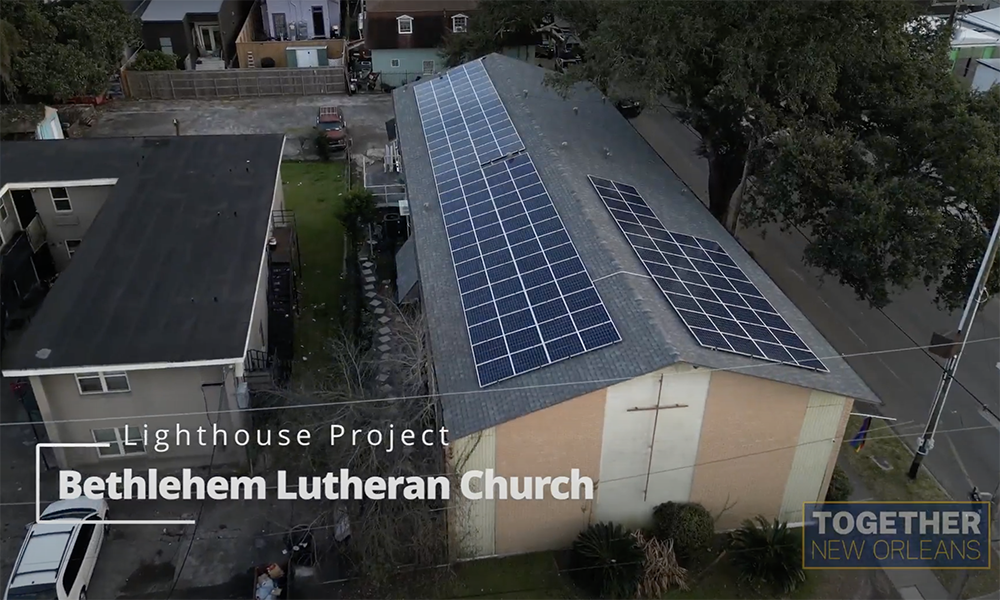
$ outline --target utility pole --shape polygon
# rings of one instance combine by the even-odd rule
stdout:
[[[937,388],[928,420],[923,433],[918,442],[918,447],[910,467],[908,475],[910,479],[916,479],[923,459],[934,446],[934,438],[952,382],[968,338],[968,333],[985,293],[990,271],[997,254],[1000,231],[1000,217],[993,230],[972,290],[962,314],[958,327],[958,331],[953,340],[954,344],[946,349],[947,354],[939,350],[937,353],[949,356]]]
[[[998,481],[996,486],[993,490],[993,495],[990,499],[990,507],[989,522],[986,526],[991,538],[990,543],[986,550],[988,552],[993,552],[993,522],[996,518],[997,510],[997,506],[1000,501],[1000,481]],[[965,591],[965,587],[969,582],[969,578],[972,577],[972,572],[964,568],[948,592],[948,600],[962,600],[962,595]]]

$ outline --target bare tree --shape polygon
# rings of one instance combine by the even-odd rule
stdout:
[[[387,302],[393,315],[391,381],[399,381],[390,395],[405,398],[382,400],[387,392],[377,388],[376,375],[379,371],[378,353],[367,340],[360,341],[342,334],[327,341],[331,363],[320,369],[310,389],[274,391],[272,401],[278,405],[325,403],[321,407],[268,412],[269,427],[311,430],[310,447],[276,448],[268,454],[268,469],[285,469],[291,477],[320,475],[345,469],[360,479],[441,475],[445,470],[444,450],[436,434],[434,446],[423,445],[419,432],[413,446],[400,443],[400,431],[436,429],[436,399],[425,393],[428,358],[424,322],[418,310],[404,309]],[[372,501],[349,499],[316,503],[319,510],[316,523],[332,527],[344,512],[349,519],[351,536],[345,550],[357,576],[371,593],[379,593],[401,569],[417,569],[440,564],[448,559],[447,507],[446,500],[394,500]],[[351,430],[382,431],[383,443],[374,445],[362,437],[352,444]],[[331,425],[341,425],[348,434],[335,440],[331,438]],[[390,429],[395,431],[394,446],[387,446]]]

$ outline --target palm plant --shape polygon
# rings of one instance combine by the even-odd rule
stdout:
[[[772,523],[759,516],[752,520],[746,520],[740,528],[732,532],[730,543],[733,564],[739,569],[741,581],[760,591],[775,591],[788,595],[806,580],[806,574],[802,567],[802,553],[801,538],[787,528],[787,524],[776,519]]]
[[[574,580],[591,595],[603,598],[635,598],[644,570],[645,554],[633,535],[619,524],[607,523],[599,523],[589,527],[580,534],[572,546],[572,575]]]

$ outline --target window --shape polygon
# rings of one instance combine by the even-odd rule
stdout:
[[[81,240],[66,240],[65,243],[67,253],[71,259],[72,257],[81,243]]]
[[[425,60],[422,64],[422,74],[433,74],[435,70],[435,62],[432,60]]]
[[[456,33],[468,32],[468,16],[460,14],[452,17],[452,31]]]
[[[413,18],[405,15],[397,18],[398,32],[400,34],[412,34],[413,30]]]
[[[50,188],[50,194],[56,212],[72,212],[72,207],[67,188]]]
[[[165,53],[170,54],[174,54],[172,44],[171,38],[167,37],[159,38],[160,50]]]
[[[130,387],[127,374],[123,372],[98,372],[99,373],[76,374],[76,380],[81,395],[94,394],[129,392]]]
[[[391,68],[399,68],[400,66],[400,60],[398,59],[391,59],[391,60],[390,64]]]
[[[0,201],[0,222],[5,222],[8,218],[9,215],[7,209],[6,205]]]
[[[97,448],[99,456],[104,457],[133,455],[146,453],[142,441],[140,428],[128,426],[128,440],[125,439],[126,433],[126,427],[92,430],[93,439],[98,443],[107,443],[111,446]]]
[[[65,570],[63,574],[62,586],[67,596],[71,591],[77,577],[87,555],[96,526],[95,524],[85,524],[80,527],[78,536],[68,557]]]

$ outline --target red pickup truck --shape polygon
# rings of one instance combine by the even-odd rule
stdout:
[[[347,148],[349,143],[349,133],[340,108],[335,106],[319,107],[319,113],[317,119],[317,128],[324,133],[331,150],[343,150]]]

